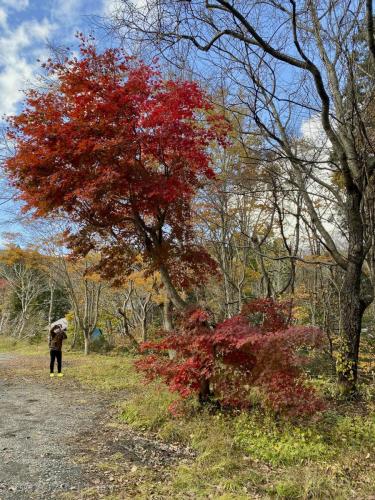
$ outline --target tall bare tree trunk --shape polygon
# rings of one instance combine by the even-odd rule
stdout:
[[[342,391],[346,395],[354,394],[357,380],[358,362],[359,349],[362,319],[365,307],[360,295],[360,266],[354,263],[350,263],[345,276],[342,299],[342,305],[341,318],[342,330],[341,334],[342,344],[339,352],[337,362],[337,372]]]
[[[49,304],[48,321],[49,327],[51,327],[54,299],[55,284],[53,280],[51,279],[50,278],[49,283],[50,296],[49,299]]]
[[[365,311],[371,300],[366,301],[363,297],[361,286],[362,268],[365,256],[363,241],[363,224],[360,211],[361,196],[356,188],[352,188],[348,193],[347,200],[347,207],[349,232],[349,242],[347,266],[344,279],[342,291],[341,324],[342,329],[341,336],[342,345],[338,354],[337,365],[337,373],[342,392],[346,395],[354,394],[356,391],[356,386],[358,371],[358,361],[362,319]]]
[[[89,354],[90,350],[90,338],[85,331],[84,338],[84,354],[87,355]]]
[[[74,349],[76,345],[78,334],[80,328],[79,326],[79,322],[77,318],[76,314],[74,314],[74,328],[73,339],[71,345],[71,349]]]
[[[142,341],[145,342],[147,341],[147,319],[148,318],[144,317],[141,322],[141,327]]]

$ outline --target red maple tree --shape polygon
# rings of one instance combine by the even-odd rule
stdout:
[[[252,404],[251,391],[255,389],[261,393],[261,404],[281,414],[294,416],[311,414],[322,408],[323,404],[312,388],[305,384],[302,367],[307,358],[298,351],[303,347],[317,347],[323,340],[322,332],[315,328],[309,327],[289,326],[289,304],[281,304],[269,299],[257,299],[245,306],[241,314],[226,320],[214,327],[210,326],[209,314],[201,309],[187,313],[180,328],[156,342],[145,343],[142,349],[155,351],[137,362],[137,367],[151,380],[160,376],[166,382],[171,391],[177,392],[184,398],[197,394],[201,402],[209,400],[218,402],[221,406],[242,409],[250,408]],[[176,353],[174,358],[170,359],[167,354],[171,349]]]
[[[184,304],[175,288],[201,281],[216,266],[204,249],[195,243],[191,219],[192,199],[204,181],[214,176],[208,152],[212,140],[224,144],[225,129],[223,120],[214,110],[207,97],[195,82],[164,80],[156,69],[127,56],[119,49],[109,49],[99,54],[93,41],[80,36],[80,56],[67,58],[58,62],[50,60],[44,65],[50,81],[46,90],[31,90],[27,92],[24,109],[20,114],[9,119],[8,135],[15,145],[15,153],[6,160],[5,166],[27,209],[34,209],[35,216],[66,215],[72,223],[69,233],[70,245],[77,254],[87,254],[91,249],[101,253],[100,269],[103,276],[118,279],[131,270],[139,253],[150,270],[158,270],[171,300],[180,307]]]

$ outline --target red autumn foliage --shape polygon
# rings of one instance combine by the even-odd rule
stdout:
[[[109,49],[99,54],[93,42],[80,35],[80,56],[57,61],[49,60],[44,66],[50,82],[46,90],[31,90],[27,92],[24,111],[9,119],[8,137],[15,143],[15,153],[6,161],[5,166],[27,209],[33,209],[36,216],[64,215],[71,221],[70,244],[77,254],[85,254],[92,250],[100,252],[102,259],[100,267],[105,277],[118,278],[132,269],[140,253],[151,271],[162,267],[169,272],[175,284],[183,287],[192,282],[200,282],[215,265],[205,250],[195,243],[191,220],[191,201],[203,183],[214,176],[207,149],[213,140],[224,145],[226,130],[222,117],[215,113],[207,97],[197,83],[177,80],[164,80],[157,70],[124,54],[120,49]]]
[[[295,416],[312,414],[323,407],[322,401],[318,398],[313,389],[304,383],[302,367],[307,358],[298,352],[303,347],[315,348],[323,341],[322,333],[314,327],[288,326],[288,305],[277,303],[270,299],[257,299],[244,306],[242,313],[211,328],[209,322],[209,314],[202,310],[196,310],[186,315],[179,330],[171,333],[158,342],[149,342],[144,344],[142,348],[155,351],[137,362],[137,367],[144,372],[149,380],[160,377],[164,380],[171,390],[177,392],[184,398],[194,395],[202,395],[202,387],[210,387],[211,395],[221,406],[248,410],[251,406],[250,389],[258,389],[262,395],[263,404],[276,412],[286,415]],[[176,352],[175,358],[169,359],[166,354],[170,349]]]

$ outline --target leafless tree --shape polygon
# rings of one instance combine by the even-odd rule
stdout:
[[[226,87],[231,89],[232,104],[246,106],[248,115],[264,138],[264,145],[284,167],[284,174],[290,185],[299,190],[305,213],[305,222],[344,273],[342,292],[342,345],[337,367],[342,388],[348,394],[355,394],[362,316],[373,299],[373,275],[365,267],[373,268],[374,228],[374,177],[375,165],[373,136],[368,118],[374,95],[375,50],[372,0],[270,0],[266,2],[255,0],[148,0],[139,7],[129,0],[122,0],[121,5],[114,13],[110,26],[125,40],[141,46],[152,47],[167,60],[204,77],[209,84],[225,79]],[[342,214],[342,230],[346,239],[335,238],[330,223],[322,215],[315,202],[322,196],[331,201]],[[301,144],[301,124],[309,125],[321,132],[324,142],[312,157]]]
[[[12,326],[12,335],[19,338],[23,338],[26,325],[32,318],[33,307],[42,294],[48,290],[46,278],[39,269],[31,266],[26,262],[19,258],[13,262],[8,264],[4,263],[0,264],[0,277],[5,280],[7,284],[14,294],[19,304],[19,312],[14,319]]]

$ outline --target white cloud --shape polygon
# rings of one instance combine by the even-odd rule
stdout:
[[[69,24],[77,22],[79,20],[79,16],[82,4],[82,0],[56,0],[53,2],[53,6],[51,10],[52,19],[53,19],[64,24],[68,23]]]
[[[17,11],[21,11],[26,9],[29,5],[29,0],[0,0],[0,6],[3,6],[11,8]]]
[[[7,65],[0,75],[0,94],[2,98],[0,106],[0,111],[1,115],[15,114],[17,105],[22,99],[23,95],[20,89],[27,80],[31,79],[33,72],[32,67],[24,60],[19,60],[14,67]]]
[[[102,12],[104,16],[108,16],[108,17],[115,13],[118,8],[119,8],[120,2],[117,0],[103,0],[103,7]]]
[[[0,35],[0,114],[1,118],[5,114],[12,114],[16,112],[17,106],[23,98],[21,90],[25,88],[39,66],[37,59],[40,53],[44,52],[44,45],[47,39],[54,29],[54,25],[45,19],[40,21],[32,20],[23,22],[13,29],[10,28],[5,24]]]
[[[102,12],[104,16],[108,16],[109,17],[119,10],[123,4],[120,0],[103,0],[103,7]],[[139,8],[143,8],[147,7],[148,1],[149,0],[132,0],[132,4],[136,7]]]
[[[6,10],[0,7],[0,28],[5,29],[7,28],[7,14]]]
[[[327,137],[322,125],[320,115],[314,115],[306,120],[302,122],[301,128],[301,132],[304,140],[311,144],[311,146],[318,147],[323,147],[328,145]]]

